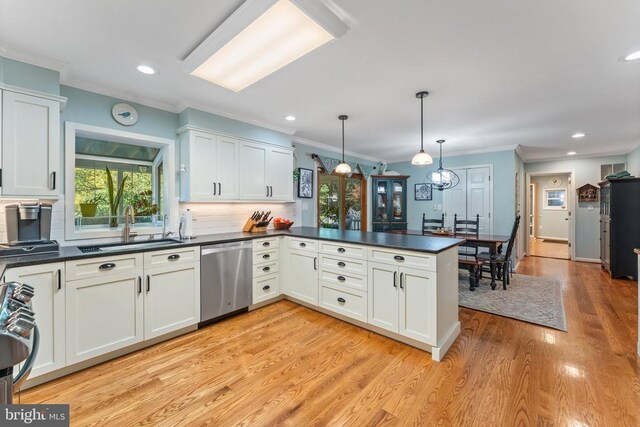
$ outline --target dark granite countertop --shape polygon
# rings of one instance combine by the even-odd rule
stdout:
[[[444,237],[421,236],[390,233],[384,233],[319,229],[311,227],[295,227],[288,230],[270,230],[265,233],[232,232],[199,236],[195,239],[178,241],[174,244],[147,248],[139,248],[134,245],[130,248],[117,251],[84,253],[76,246],[60,246],[60,252],[0,258],[0,275],[4,274],[4,270],[8,268],[57,262],[79,259],[119,255],[134,252],[142,252],[155,251],[180,247],[198,246],[256,239],[273,236],[288,236],[355,244],[430,253],[438,253],[463,243],[463,239]],[[80,246],[87,246],[93,244],[88,240]]]

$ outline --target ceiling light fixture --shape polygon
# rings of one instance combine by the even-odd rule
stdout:
[[[292,115],[288,115],[284,118],[288,121],[295,121],[296,119],[296,117]]]
[[[147,65],[138,65],[137,67],[137,71],[143,74],[149,75],[153,75],[157,73],[157,71],[153,68]]]
[[[342,121],[342,159],[340,163],[335,167],[334,172],[338,174],[348,174],[352,172],[352,170],[349,164],[345,162],[344,155],[345,148],[344,127],[344,122],[348,119],[348,115],[341,115],[337,118]]]
[[[640,51],[636,51],[627,55],[624,59],[626,61],[632,61],[640,59]]]
[[[586,134],[582,132],[577,132],[572,135],[572,138],[577,139],[578,139],[582,138],[586,136]]]
[[[441,191],[455,187],[460,181],[459,176],[452,170],[443,168],[442,163],[442,145],[446,140],[438,140],[440,154],[439,159],[439,168],[435,170],[428,173],[426,177],[426,180],[432,183],[432,184],[437,190]]]
[[[429,154],[424,151],[424,122],[423,101],[425,97],[429,94],[427,91],[421,91],[416,94],[416,98],[419,98],[421,103],[421,147],[419,152],[414,155],[411,161],[412,165],[427,165],[433,163],[433,159]]]
[[[233,91],[238,92],[271,74],[328,42],[343,35],[349,29],[338,17],[319,0],[247,0],[207,38],[183,60],[184,69],[190,74]]]
[[[570,151],[566,153],[567,155],[572,156],[578,154],[574,151]]]

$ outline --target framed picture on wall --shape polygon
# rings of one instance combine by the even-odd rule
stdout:
[[[298,198],[313,198],[313,171],[310,169],[298,168],[299,173],[298,186]]]
[[[415,201],[428,201],[432,200],[432,184],[428,183],[416,183],[415,186]]]

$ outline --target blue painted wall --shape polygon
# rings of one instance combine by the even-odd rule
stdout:
[[[635,149],[635,150],[628,154],[626,159],[627,163],[627,171],[636,177],[640,177],[640,147]]]
[[[59,72],[2,57],[0,57],[0,81],[8,85],[39,91],[55,95],[59,95],[59,81],[60,77]]]
[[[514,150],[496,152],[447,157],[443,157],[443,166],[447,168],[454,168],[487,165],[493,165],[493,174],[492,179],[494,187],[494,195],[492,215],[494,219],[494,234],[509,235],[515,217],[514,213],[515,199],[515,175],[517,168],[516,160],[517,156]],[[403,175],[410,175],[408,182],[408,228],[417,230],[421,229],[422,214],[426,213],[428,217],[439,217],[443,211],[433,209],[443,203],[442,192],[433,191],[433,201],[414,201],[414,190],[415,184],[424,182],[427,172],[437,168],[438,159],[434,157],[434,164],[427,166],[413,166],[409,161],[400,163],[392,163],[388,165],[388,170],[394,170]]]

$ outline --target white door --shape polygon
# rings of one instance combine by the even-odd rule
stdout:
[[[275,148],[270,148],[268,153],[267,164],[268,178],[267,183],[270,187],[270,199],[290,201],[293,200],[293,156],[291,150]]]
[[[382,264],[376,264],[369,262],[369,269],[368,311],[368,323],[396,333],[399,331],[398,277],[398,271],[397,267],[389,266]]]
[[[71,281],[67,282],[66,295],[66,361],[68,365],[95,357],[143,341],[143,305],[142,280],[141,276],[126,274],[114,275],[107,277],[101,277]]]
[[[467,220],[474,220],[479,214],[480,228],[480,233],[491,233],[490,220],[491,211],[490,178],[490,167],[480,167],[478,168],[470,168],[466,170]]]
[[[5,275],[5,281],[14,281],[27,284],[35,288],[35,294],[31,302],[40,334],[40,343],[34,366],[28,378],[34,378],[44,374],[65,367],[65,290],[64,263],[55,263],[16,268],[8,270]]]
[[[436,318],[437,314],[436,303],[436,273],[401,267],[399,268],[400,278],[400,302],[399,306],[400,314],[399,334],[434,346],[437,345],[437,327]]]
[[[201,132],[190,132],[189,148],[190,152],[190,178],[189,182],[190,188],[190,201],[207,201],[214,199],[214,183],[215,179],[214,172],[214,160],[216,157],[216,136]]]
[[[197,324],[200,318],[199,313],[200,263],[186,263],[181,265],[171,265],[145,270],[144,311],[144,339],[147,340],[186,327]]]
[[[445,227],[454,227],[454,215],[457,215],[458,219],[466,219],[467,201],[467,182],[466,169],[454,169],[454,172],[459,176],[460,180],[459,184],[455,187],[443,191],[443,209],[445,216]]]
[[[215,180],[218,184],[218,190],[216,194],[218,198],[232,200],[238,198],[238,142],[232,139],[224,137],[219,137],[217,143],[217,149],[215,163]]]
[[[317,259],[317,255],[311,253],[299,251],[290,251],[290,264],[291,270],[290,281],[290,296],[314,305],[318,305],[318,282]]]
[[[55,101],[4,90],[2,105],[2,195],[28,196],[32,195],[43,196],[57,195],[61,186],[62,178],[60,171],[60,104]]]
[[[266,171],[267,153],[268,148],[262,145],[243,142],[239,144],[239,163],[238,167],[239,173],[238,177],[239,183],[239,198],[253,200],[265,200],[269,199],[268,194]]]

